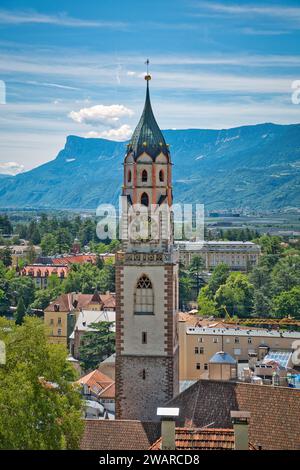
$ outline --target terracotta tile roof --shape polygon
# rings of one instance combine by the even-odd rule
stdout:
[[[208,429],[186,428],[176,428],[176,450],[234,450],[234,434],[233,429],[214,429],[212,428]],[[162,438],[160,437],[150,448],[150,450],[160,450],[161,448]],[[251,445],[248,448],[253,449]]]
[[[54,264],[65,264],[63,265],[75,264],[80,263],[78,264],[86,263],[90,263],[95,264],[97,259],[97,255],[74,255],[70,256],[65,256],[57,258],[52,258],[53,265]]]
[[[106,308],[114,309],[115,311],[116,303],[116,298],[115,293],[108,293],[106,294],[100,294],[100,298],[103,303],[103,307]]]
[[[196,427],[200,428],[209,425],[219,428],[232,428],[230,411],[235,410],[247,411],[251,413],[249,432],[250,441],[256,447],[260,446],[265,450],[286,449],[300,449],[300,390],[283,387],[277,387],[244,383],[207,380],[200,380],[167,403],[170,406],[180,407],[180,414],[177,424],[179,426]]]
[[[242,325],[233,323],[226,323],[225,320],[219,319],[212,319],[202,318],[200,315],[187,313],[188,312],[179,312],[178,317],[179,321],[185,321],[188,326],[194,326],[210,328],[237,328],[245,330],[249,330],[249,326]],[[259,330],[260,328],[254,328]]]
[[[83,385],[87,385],[93,393],[99,397],[104,398],[114,398],[115,394],[114,393],[114,381],[109,377],[101,372],[97,369],[80,378],[76,383]]]
[[[152,422],[145,422],[130,420],[85,420],[85,425],[84,432],[80,447],[83,450],[148,450],[151,445],[156,441],[160,434],[160,423]]]
[[[108,388],[106,388],[99,393],[99,398],[108,399],[115,399],[115,382],[112,382],[111,384],[106,387]]]
[[[83,294],[69,293],[67,294],[62,294],[59,296],[46,307],[45,311],[47,312],[52,311],[56,311],[53,305],[59,305],[59,311],[71,311],[75,309],[74,302],[77,301],[76,310],[81,310],[88,306],[91,302],[94,294]]]
[[[179,312],[178,315],[178,320],[180,321],[184,321],[188,323],[188,325],[193,326],[195,326],[199,319],[199,316],[194,315],[184,312]]]
[[[46,277],[55,274],[60,277],[67,277],[69,270],[68,266],[66,265],[26,265],[21,271],[21,275],[23,276],[42,277]]]

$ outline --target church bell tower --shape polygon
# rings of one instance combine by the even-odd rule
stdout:
[[[178,297],[178,254],[173,245],[172,195],[171,162],[169,148],[155,119],[150,102],[149,83],[151,76],[147,72],[146,79],[146,97],[143,113],[128,145],[124,161],[124,179],[122,192],[123,208],[121,221],[122,249],[116,256],[116,419],[136,419],[144,421],[157,419],[156,410],[178,393],[178,344],[177,321]]]

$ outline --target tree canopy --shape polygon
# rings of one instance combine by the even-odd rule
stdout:
[[[50,344],[47,341],[44,327],[41,321],[36,318],[25,317],[24,322],[20,327],[9,321],[0,317],[0,338],[6,345],[6,364],[0,366],[0,449],[8,449],[45,450],[74,449],[78,448],[83,429],[83,423],[81,417],[81,400],[79,392],[72,383],[76,378],[74,370],[66,361],[66,352],[63,346]]]
[[[79,349],[80,356],[80,360],[85,370],[90,370],[96,368],[99,364],[101,362],[115,352],[115,334],[112,330],[112,322],[101,322],[97,323],[94,323],[89,326],[96,331],[91,331],[84,333],[82,340],[82,344]]]

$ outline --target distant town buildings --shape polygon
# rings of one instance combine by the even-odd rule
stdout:
[[[82,311],[93,312],[96,317],[98,316],[100,311],[103,312],[115,310],[115,296],[113,293],[99,294],[97,291],[93,294],[88,294],[74,293],[62,294],[52,302],[49,305],[44,311],[44,324],[48,327],[49,335],[49,341],[53,343],[57,343],[64,344],[67,348],[69,344],[69,338],[75,327],[77,321]]]
[[[9,248],[11,250],[12,258],[12,266],[14,267],[18,267],[20,262],[26,260],[31,253],[34,252],[37,257],[41,252],[41,248],[37,245],[31,245],[27,242],[23,241],[22,244],[18,245],[10,245]],[[7,245],[0,245],[0,250],[3,249],[7,248]]]
[[[179,248],[179,258],[183,265],[187,266],[191,263],[193,256],[198,255],[203,259],[205,268],[207,270],[212,270],[221,263],[225,263],[233,271],[247,271],[257,264],[261,253],[260,246],[252,242],[232,241],[205,241],[201,242],[187,241],[178,241],[174,244]]]
[[[235,364],[244,363],[243,367],[247,368],[250,363],[255,375],[263,376],[264,379],[270,379],[268,383],[272,383],[272,373],[283,368],[286,372],[279,375],[287,377],[287,373],[293,370],[290,358],[293,351],[293,343],[300,340],[300,332],[271,330],[255,328],[222,326],[222,322],[211,322],[206,326],[191,325],[181,316],[179,323],[180,367],[180,381],[187,381],[197,380],[201,378],[214,378],[228,380],[237,378],[238,374]],[[268,361],[264,360],[271,352],[276,355],[277,367],[267,366]],[[284,367],[280,357],[286,357]],[[220,367],[222,363],[229,366]],[[219,364],[218,368],[212,364]],[[257,369],[256,364],[261,364]],[[244,369],[242,367],[240,377]],[[286,379],[285,384],[289,385]]]
[[[55,264],[29,264],[20,271],[20,275],[30,277],[34,281],[37,288],[44,289],[48,288],[48,280],[50,276],[57,276],[59,280],[63,281],[68,275],[69,270],[69,266],[65,264],[53,265]]]

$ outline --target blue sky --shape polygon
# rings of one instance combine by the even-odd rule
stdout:
[[[300,122],[300,106],[291,103],[292,82],[300,79],[300,1],[242,1],[160,0],[65,1],[0,0],[0,79],[6,84],[6,104],[0,104],[0,171],[13,174],[36,166],[53,158],[64,145],[66,136],[72,134],[88,137],[104,137],[121,140],[128,138],[138,120],[143,106],[145,87],[143,77],[146,57],[150,58],[152,104],[161,128],[223,128],[263,122],[288,123]]]

